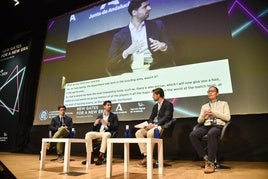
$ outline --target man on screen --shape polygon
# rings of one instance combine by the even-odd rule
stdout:
[[[148,125],[144,128],[139,129],[135,134],[136,138],[153,138],[154,136],[154,129],[157,127],[160,133],[161,133],[165,125],[167,125],[173,118],[173,113],[174,109],[173,104],[164,98],[164,92],[162,88],[157,88],[153,90],[152,91],[153,95],[153,99],[157,102],[153,107],[152,112],[148,121]],[[146,144],[144,143],[138,143],[141,154],[143,158],[138,164],[140,166],[145,166],[147,162]]]
[[[54,138],[67,138],[70,136],[70,132],[73,127],[73,123],[72,118],[66,115],[65,116],[66,106],[64,105],[59,105],[58,108],[59,115],[55,116],[57,117],[52,118],[51,122],[48,128],[50,132],[51,130]],[[56,146],[57,150],[58,158],[57,157],[58,162],[63,162],[63,147],[64,143],[57,143]],[[50,143],[47,143],[47,147],[46,145],[47,151],[50,147]]]
[[[109,75],[116,75],[121,74],[126,72],[145,71],[150,69],[154,69],[172,66],[176,65],[175,64],[170,55],[172,48],[171,44],[167,36],[166,30],[161,20],[146,20],[149,16],[151,8],[148,0],[132,0],[129,5],[128,10],[129,14],[131,15],[131,19],[129,25],[125,27],[115,34],[113,38],[109,53],[107,71]]]

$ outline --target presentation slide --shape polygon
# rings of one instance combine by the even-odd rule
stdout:
[[[152,98],[151,91],[155,88],[159,87],[165,89],[166,93],[165,98],[178,98],[203,95],[207,88],[213,85],[221,88],[221,93],[232,93],[231,82],[228,60],[224,60],[214,61],[168,68],[169,69],[161,69],[148,71],[144,72],[144,71],[132,73],[128,73],[116,76],[90,80],[67,83],[65,87],[64,104],[70,108],[91,105],[100,105],[107,99],[109,99],[115,103],[123,103],[145,101],[150,101]],[[185,74],[180,77],[172,78],[172,74]],[[215,69],[212,73],[205,69]],[[202,77],[198,75],[202,73]]]
[[[118,115],[120,121],[143,120],[148,118],[155,103],[152,98],[152,89],[159,87],[163,88],[165,92],[165,98],[171,101],[174,105],[174,118],[191,117],[198,116],[201,105],[207,101],[207,90],[209,86],[214,85],[218,87],[223,100],[229,100],[233,94],[232,56],[232,36],[228,16],[226,1],[218,0],[193,0],[189,1],[165,0],[156,0],[150,1],[150,13],[145,22],[147,34],[146,35],[147,41],[143,41],[139,51],[135,54],[123,59],[123,52],[131,41],[127,34],[129,28],[130,16],[128,9],[130,0],[115,0],[95,5],[78,11],[70,13],[51,19],[48,23],[43,59],[38,89],[36,104],[34,125],[48,125],[52,117],[58,114],[57,107],[61,103],[67,106],[67,115],[71,116],[75,123],[93,122],[98,114],[102,112],[102,103],[106,100],[111,100],[113,105],[112,111]],[[153,52],[143,47],[156,41],[164,42],[165,47],[164,51]]]

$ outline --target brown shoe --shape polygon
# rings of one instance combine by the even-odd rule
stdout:
[[[213,162],[208,161],[206,166],[205,167],[204,173],[206,173],[206,174],[215,172],[215,167]]]
[[[209,159],[208,161],[208,156],[206,156],[202,159],[204,159],[204,166],[206,167],[208,165]]]
[[[147,162],[147,158],[145,156],[138,164],[138,166],[146,166]]]
[[[50,143],[48,141],[46,144],[46,150],[49,150],[50,148]]]
[[[103,163],[103,158],[102,157],[98,157],[97,162],[96,160],[95,165],[102,165]]]

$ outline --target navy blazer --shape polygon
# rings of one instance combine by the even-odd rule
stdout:
[[[167,123],[173,119],[173,114],[174,108],[172,103],[165,99],[164,100],[161,107],[159,111],[159,114],[158,111],[158,104],[156,103],[153,107],[151,115],[148,121],[148,123],[153,123],[154,118],[157,116],[157,112],[158,113],[158,125],[161,126],[165,125]]]
[[[108,59],[107,72],[111,75],[116,75],[121,74],[127,72],[132,72],[131,67],[131,55],[130,55],[125,59],[123,59],[122,55],[123,51],[129,47],[132,43],[131,38],[131,33],[128,25],[114,35],[110,49]],[[145,22],[147,38],[148,45],[150,45],[149,38],[150,38],[161,41],[161,42],[165,42],[167,46],[167,51],[163,52],[160,51],[154,52],[149,48],[152,54],[152,56],[154,60],[150,67],[150,69],[154,69],[166,67],[171,66],[175,66],[175,62],[173,60],[171,55],[173,50],[173,48],[167,36],[167,33],[162,21],[158,20],[147,20],[143,22]]]
[[[109,124],[108,129],[104,130],[107,132],[110,132],[112,135],[118,131],[119,126],[119,122],[117,114],[115,114],[111,112],[110,113],[108,119]],[[101,127],[101,123],[98,123],[95,127],[93,124],[93,131],[99,131]],[[97,119],[103,119],[103,114],[101,114],[97,116]]]
[[[61,117],[57,116],[53,118],[52,119],[48,128],[51,132],[52,131],[53,134],[59,130],[57,129],[61,127],[60,118]],[[63,118],[63,121],[64,123],[67,127],[70,132],[73,127],[73,122],[71,117],[65,115]]]

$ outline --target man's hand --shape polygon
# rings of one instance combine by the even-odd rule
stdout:
[[[95,120],[94,125],[95,126],[100,123],[101,119],[99,119],[99,118]]]
[[[109,121],[103,120],[101,120],[101,124],[107,126],[108,122]]]
[[[211,109],[207,109],[209,110],[204,111],[204,116],[211,117],[215,116],[214,115],[214,113]]]
[[[149,130],[155,127],[155,125],[151,123],[149,123],[148,126],[147,125],[145,129],[148,130]]]
[[[166,51],[167,50],[167,46],[166,43],[158,41],[159,40],[155,40],[151,38],[149,38],[150,43],[151,43],[150,47],[153,52],[155,52],[159,50],[162,51]]]
[[[123,55],[122,53],[123,58],[127,58],[128,56],[129,55],[130,55],[136,52],[141,48],[142,44],[140,41],[135,41],[137,42],[132,43],[127,49],[123,51]]]
[[[69,128],[65,125],[63,126],[61,126],[57,129],[59,130],[63,128],[67,128],[65,129]]]

